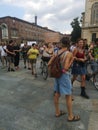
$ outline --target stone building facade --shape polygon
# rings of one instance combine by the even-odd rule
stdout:
[[[7,40],[13,39],[19,42],[30,41],[37,41],[38,43],[45,42],[59,42],[60,38],[64,35],[58,32],[56,32],[47,28],[48,27],[42,27],[38,25],[37,24],[37,17],[35,20],[36,22],[35,23],[31,23],[17,18],[15,17],[5,16],[7,17],[4,17],[0,18],[0,40],[2,41],[6,41],[4,40],[9,41]]]
[[[91,44],[89,43],[95,40],[95,38],[98,38],[98,0],[86,0],[85,11],[85,13],[83,13],[83,17],[82,32],[82,37],[88,40],[88,44]]]

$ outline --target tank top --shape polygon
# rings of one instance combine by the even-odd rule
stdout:
[[[83,58],[84,59],[85,58],[85,54],[83,50],[83,52],[79,52],[79,50],[76,55],[77,58]],[[81,66],[83,67],[85,64],[84,62],[80,61],[76,61],[76,63],[77,63]]]
[[[79,52],[79,50],[76,54],[76,57],[79,58],[84,58],[85,57],[84,52]]]

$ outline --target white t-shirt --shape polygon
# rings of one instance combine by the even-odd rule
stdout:
[[[7,56],[7,54],[4,50],[5,48],[6,50],[6,46],[0,46],[0,50],[1,56]],[[3,48],[4,48],[4,49],[3,49]]]
[[[77,46],[72,45],[70,48],[70,51],[73,52],[76,47]]]

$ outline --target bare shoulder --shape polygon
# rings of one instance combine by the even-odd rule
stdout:
[[[68,57],[72,57],[73,56],[72,52],[68,51],[67,54]]]

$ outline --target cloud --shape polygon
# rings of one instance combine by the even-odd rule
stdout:
[[[1,0],[0,3],[1,4],[11,5],[17,8],[18,7],[23,8],[25,12],[22,18],[27,21],[34,22],[34,16],[37,15],[38,21],[38,25],[47,27],[56,31],[63,32],[61,33],[71,32],[72,28],[71,28],[70,24],[74,18],[75,18],[81,15],[82,12],[84,12],[85,2],[85,0],[53,0],[18,0],[20,1],[14,0]]]

